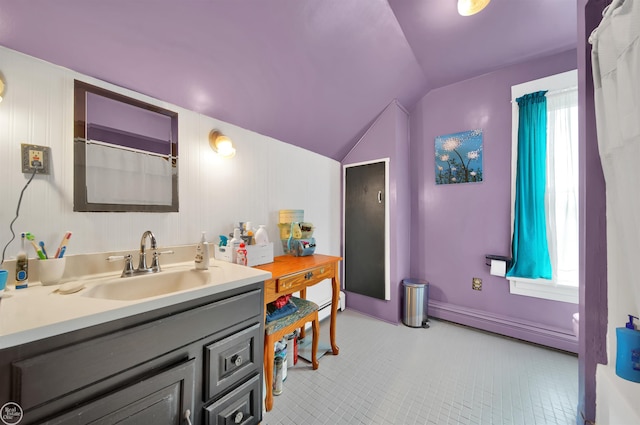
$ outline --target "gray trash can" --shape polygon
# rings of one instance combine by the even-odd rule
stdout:
[[[403,279],[404,295],[403,323],[410,327],[422,327],[429,328],[427,310],[429,286],[427,281],[416,279]]]

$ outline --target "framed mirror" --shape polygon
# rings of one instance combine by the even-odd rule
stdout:
[[[74,84],[74,211],[91,212],[178,212],[178,113],[92,85],[76,80]]]

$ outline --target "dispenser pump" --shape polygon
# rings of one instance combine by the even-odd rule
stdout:
[[[628,316],[629,318],[629,322],[625,325],[627,329],[635,330],[636,328],[633,322],[633,319],[639,319],[639,318],[630,314]]]

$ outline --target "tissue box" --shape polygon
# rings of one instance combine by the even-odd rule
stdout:
[[[247,266],[256,266],[273,262],[274,254],[273,243],[270,243],[262,245],[249,245],[245,247],[247,250]],[[234,262],[236,257],[230,248],[215,246],[214,253],[215,259],[218,260],[230,262]]]

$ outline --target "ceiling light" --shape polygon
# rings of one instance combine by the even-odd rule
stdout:
[[[0,79],[0,102],[3,100],[2,95],[4,91],[5,85],[2,79]]]
[[[470,16],[475,14],[479,12],[485,8],[489,4],[490,0],[458,0],[458,13],[463,16]]]
[[[235,156],[236,150],[233,146],[231,139],[221,133],[217,130],[212,130],[209,134],[209,142],[210,146],[214,152],[221,156],[225,158],[230,158]]]

